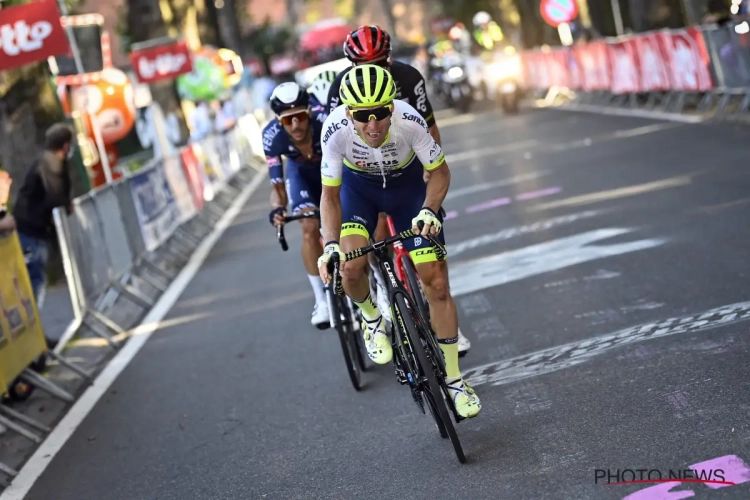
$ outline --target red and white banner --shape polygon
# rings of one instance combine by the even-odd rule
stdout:
[[[204,175],[200,175],[203,168],[194,152],[192,145],[186,145],[180,152],[180,158],[182,163],[183,171],[187,180],[193,200],[195,206],[198,211],[202,210],[205,202],[204,193]]]
[[[161,45],[131,52],[130,57],[132,67],[139,81],[143,83],[151,83],[175,78],[180,75],[191,72],[193,68],[191,53],[185,41]]]
[[[663,33],[662,42],[663,40],[665,61],[670,70],[671,89],[679,91],[703,92],[713,89],[713,83],[709,67],[710,61],[703,35],[697,27],[692,27],[682,30],[675,30]]]
[[[6,70],[45,60],[49,57],[68,53],[70,49],[68,41],[60,20],[60,14],[55,0],[41,0],[36,2],[0,9],[0,71]]]
[[[702,32],[696,27],[678,30],[665,30],[634,35],[606,41],[600,40],[568,47],[523,52],[524,78],[529,88],[544,89],[559,86],[590,91],[610,91],[616,94],[641,93],[659,91],[705,92],[714,88],[710,67],[710,61]]]

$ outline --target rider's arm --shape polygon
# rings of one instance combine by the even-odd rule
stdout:
[[[288,201],[285,187],[282,158],[281,153],[276,146],[275,135],[272,129],[267,128],[264,132],[263,142],[264,144],[264,152],[269,169],[269,178],[272,185],[271,204],[273,208],[286,208]]]
[[[321,180],[322,185],[321,204],[321,225],[323,233],[324,243],[335,241],[339,240],[342,218],[340,196],[340,189],[342,180],[344,153],[338,144],[336,135],[330,137],[322,143]],[[326,131],[328,121],[322,126]]]
[[[341,224],[342,212],[340,197],[340,186],[331,186],[323,185],[321,197],[321,223],[324,241],[325,244],[339,240]]]
[[[427,131],[427,130],[414,122],[409,122],[413,133],[412,148],[426,171],[430,173],[429,179],[427,183],[427,189],[424,206],[429,207],[433,212],[438,213],[447,194],[450,183],[451,173],[445,160],[445,156],[440,146]]]
[[[434,124],[429,128],[429,132],[432,137],[438,145],[442,146],[441,137],[440,132],[436,123],[432,123]]]

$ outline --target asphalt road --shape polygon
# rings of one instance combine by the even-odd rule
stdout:
[[[493,113],[440,120],[444,144],[453,173],[446,225],[452,280],[462,327],[474,346],[461,365],[483,400],[481,416],[457,426],[469,463],[459,465],[448,442],[440,439],[429,417],[419,413],[406,388],[398,386],[390,366],[367,373],[364,393],[351,389],[334,331],[318,332],[309,325],[312,295],[298,255],[299,231],[288,230],[291,251],[282,253],[266,220],[268,188],[261,188],[220,242],[170,315],[171,320],[145,346],[64,447],[27,496],[30,500],[343,499],[432,498],[511,499],[750,499],[750,288],[747,284],[750,194],[747,127],[727,125],[692,125],[549,110],[527,110],[515,118]],[[610,470],[610,482],[637,480],[639,473],[617,471],[646,469],[644,479],[666,478],[692,466],[722,483],[651,483],[608,485],[597,470]]]

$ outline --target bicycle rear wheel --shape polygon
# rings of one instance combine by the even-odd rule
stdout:
[[[362,387],[361,380],[361,372],[355,360],[357,347],[355,333],[353,330],[353,320],[346,302],[344,298],[338,296],[328,287],[326,287],[326,293],[328,301],[331,320],[333,321],[333,325],[338,334],[348,374],[352,384],[356,391],[360,391]]]
[[[420,374],[425,380],[421,382],[421,390],[427,400],[439,429],[444,428],[449,438],[460,463],[466,463],[466,458],[452,420],[448,412],[441,387],[436,374],[439,364],[431,359],[437,355],[427,339],[429,335],[433,335],[431,330],[427,330],[425,335],[420,335],[420,329],[414,320],[403,294],[396,294],[396,307],[401,318],[401,323],[405,328],[409,347],[415,355]]]

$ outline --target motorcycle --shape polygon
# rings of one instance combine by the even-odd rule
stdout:
[[[522,92],[520,85],[521,73],[521,64],[520,57],[515,53],[504,52],[496,56],[493,62],[487,65],[485,80],[490,96],[497,105],[502,108],[506,114],[514,114],[518,113]]]
[[[473,101],[473,89],[469,82],[465,63],[463,59],[460,55],[450,55],[432,60],[433,70],[433,84],[437,94],[448,106],[454,107],[463,113],[468,112]]]

